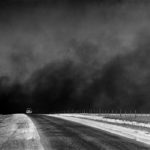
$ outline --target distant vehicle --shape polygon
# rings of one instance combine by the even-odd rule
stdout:
[[[27,108],[26,111],[27,114],[31,114],[32,113],[32,109],[31,108]]]

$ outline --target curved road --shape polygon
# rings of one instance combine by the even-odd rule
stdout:
[[[147,146],[143,144],[135,142],[135,141],[124,138],[107,133],[103,131],[86,126],[82,125],[72,122],[52,117],[48,116],[40,115],[31,115],[28,117],[30,117],[36,126],[38,131],[41,138],[41,142],[45,150],[96,150],[150,150],[150,147]]]

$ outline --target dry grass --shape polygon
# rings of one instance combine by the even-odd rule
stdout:
[[[134,121],[144,123],[150,123],[150,114],[102,114],[105,118],[116,119],[124,120],[129,121]]]

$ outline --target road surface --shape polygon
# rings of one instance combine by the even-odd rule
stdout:
[[[147,146],[141,143],[135,142],[135,141],[124,138],[107,133],[103,131],[86,126],[76,123],[48,116],[42,115],[29,115],[34,124],[35,125],[40,136],[41,142],[44,148],[44,150],[91,150],[150,150],[150,147]]]

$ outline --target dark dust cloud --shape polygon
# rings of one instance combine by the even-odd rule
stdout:
[[[87,110],[93,108],[98,108],[104,110],[110,110],[119,111],[117,110],[130,111],[136,110],[139,112],[148,112],[150,107],[150,16],[150,2],[145,0],[141,1],[137,0],[129,1],[122,0],[102,1],[88,1],[84,0],[78,1],[61,0],[63,1],[53,0],[50,1],[46,0],[2,0],[0,3],[0,113],[4,113],[25,112],[26,107],[32,107],[33,111],[42,113],[59,112],[66,110],[78,111],[82,109]]]

